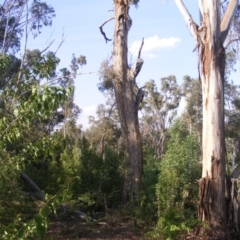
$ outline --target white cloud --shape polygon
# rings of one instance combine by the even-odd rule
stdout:
[[[78,122],[79,125],[80,123],[83,127],[83,129],[87,129],[89,126],[89,122],[88,117],[91,116],[96,116],[96,113],[97,105],[90,105],[82,108],[82,112],[79,117]]]
[[[96,105],[89,105],[91,106],[87,106],[82,109],[82,114],[86,116],[90,116],[91,114],[91,116],[96,114],[97,105],[96,107]]]
[[[157,57],[158,56],[151,53],[149,53],[153,50],[167,48],[171,48],[175,47],[179,44],[181,40],[178,38],[173,37],[167,38],[159,38],[159,36],[155,35],[152,37],[151,37],[144,39],[144,44],[142,50],[143,53],[148,53],[148,56],[151,58]],[[133,42],[130,48],[130,51],[132,55],[136,56],[140,47],[141,43],[141,41],[136,41],[134,42]]]
[[[151,59],[157,58],[159,56],[151,53],[149,53],[148,55],[147,53],[147,57]]]

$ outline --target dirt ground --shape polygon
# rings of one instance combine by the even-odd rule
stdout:
[[[150,238],[144,237],[144,231],[138,227],[128,223],[119,222],[115,221],[108,222],[104,221],[98,222],[86,222],[84,223],[78,220],[74,219],[64,219],[66,220],[53,219],[46,237],[46,239],[57,240],[80,240],[78,239],[85,240],[107,240],[105,239],[114,240],[146,240]]]
[[[102,219],[98,221],[91,221],[83,222],[80,220],[69,216],[65,218],[56,217],[51,219],[51,223],[45,239],[48,240],[149,240],[154,239],[146,236],[147,231],[143,223],[137,222],[130,218],[122,218],[118,216],[107,218]],[[178,240],[215,240],[220,239],[212,236],[210,232],[203,233],[196,236],[196,231],[193,232],[186,234],[188,235],[179,236]],[[159,240],[157,237],[153,240]]]

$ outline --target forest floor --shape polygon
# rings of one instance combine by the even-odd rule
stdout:
[[[138,226],[134,226],[134,223],[114,221],[111,218],[111,221],[87,222],[84,223],[76,219],[52,219],[50,227],[46,237],[46,239],[57,240],[104,240],[108,239],[110,240],[144,240],[151,239],[144,236],[144,231]]]
[[[51,217],[51,223],[45,239],[50,240],[152,240],[150,239],[158,240],[163,238],[155,238],[146,236],[149,231],[150,225],[153,225],[155,223],[149,224],[148,222],[148,227],[146,227],[146,223],[140,221],[136,219],[130,217],[122,216],[116,214],[111,216],[105,217],[100,220],[96,221],[90,221],[84,222],[69,215],[62,217]],[[196,235],[195,231],[178,237],[179,240],[215,240],[219,238],[209,237],[213,234],[207,231],[204,233]]]

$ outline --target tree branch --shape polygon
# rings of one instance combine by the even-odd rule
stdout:
[[[74,73],[64,76],[62,76],[48,80],[48,84],[52,83],[50,84],[52,84],[56,83],[54,82],[57,81],[63,78],[67,78],[81,75],[95,74],[98,73],[97,70],[96,72],[92,72],[80,73],[74,74],[76,73],[72,74]]]
[[[28,27],[29,21],[28,23],[29,16],[29,12],[28,3],[26,0],[26,12],[27,10],[26,16],[26,20],[27,22],[25,28],[25,35],[24,50],[23,55],[21,61],[21,63],[18,76],[17,83],[18,85],[21,80],[23,71],[23,67],[26,55],[27,46],[28,40],[29,30],[28,32]]]
[[[139,106],[141,102],[142,102],[145,95],[145,93],[142,89],[146,87],[146,86],[139,88],[137,93],[136,100],[136,106],[139,111]]]
[[[228,48],[231,43],[235,42],[240,40],[240,37],[232,39],[230,39],[226,45],[223,47]]]
[[[232,178],[237,179],[239,177],[240,173],[240,165],[238,165],[233,171],[230,176]]]
[[[141,51],[144,44],[144,39],[143,37],[142,42],[140,46],[138,54],[138,58],[135,66],[132,72],[133,74],[134,79],[135,79],[141,70],[142,66],[144,62],[144,61],[141,57],[140,59],[141,53]]]
[[[30,195],[34,197],[34,198],[38,200],[45,201],[45,197],[39,188],[27,175],[23,173],[22,175],[21,173],[21,177],[23,181],[29,185],[33,192],[30,192]]]
[[[142,46],[143,48],[144,43],[144,39],[143,37],[142,41],[138,54],[138,58],[142,57],[141,56]]]
[[[0,137],[1,138],[5,135],[8,130],[19,118],[23,116],[23,115],[24,114],[20,115],[11,122],[5,129],[1,134]]]
[[[225,41],[229,31],[232,19],[234,15],[238,4],[238,0],[231,0],[228,5],[227,9],[225,13],[220,26],[221,36],[222,44]]]
[[[48,50],[51,45],[52,45],[55,40],[56,39],[53,39],[46,48],[41,51],[40,54],[41,54]]]
[[[142,66],[144,62],[145,61],[141,58],[138,58],[135,66],[133,70],[133,75],[135,79],[140,72],[142,67]]]
[[[54,54],[57,54],[58,51],[66,39],[66,36],[65,38],[64,33],[62,33],[62,39]]]
[[[195,30],[195,27],[196,25],[192,18],[192,17],[185,6],[182,0],[175,0],[175,2],[184,19],[187,24],[188,28],[190,32],[194,38],[197,43],[197,34]]]
[[[199,2],[198,6],[199,4],[199,7],[200,21],[201,24],[203,19],[204,14],[203,5],[203,0],[199,0],[198,2]]]
[[[104,25],[108,22],[114,19],[114,17],[111,17],[111,18],[105,21],[99,28],[102,35],[103,35],[106,42],[107,44],[108,41],[112,41],[112,39],[107,38],[106,34],[105,33],[102,28],[103,28]]]

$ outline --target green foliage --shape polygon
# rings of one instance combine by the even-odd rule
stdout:
[[[10,51],[14,53],[20,50],[21,42],[21,38],[23,34],[23,30],[27,27],[27,31],[29,32],[31,31],[35,38],[40,32],[43,26],[51,26],[52,22],[52,18],[55,16],[55,12],[53,8],[45,2],[40,1],[42,0],[24,1],[15,1],[7,0],[0,4],[1,9],[0,36],[0,47],[2,52],[6,53]]]
[[[140,207],[137,212],[136,216],[141,219],[149,225],[155,224],[155,223],[157,219],[157,204],[156,189],[156,185],[158,181],[158,177],[159,171],[158,169],[159,161],[151,150],[146,146],[144,146],[143,149],[144,162],[143,177],[142,181],[143,185],[143,189],[141,194]]]
[[[194,79],[189,76],[184,76],[183,81],[183,87],[182,85],[183,91],[183,95],[186,102],[186,106],[182,115],[183,120],[184,120],[186,125],[187,125],[190,132],[197,135],[200,138],[202,130],[202,90],[201,81],[198,80],[200,79]]]
[[[121,190],[123,180],[122,179],[121,172],[119,171],[120,163],[116,153],[112,152],[111,149],[106,149],[106,156],[104,161],[90,146],[86,138],[83,137],[81,147],[80,167],[79,175],[81,180],[81,184],[75,186],[73,193],[75,197],[74,198],[79,200],[78,204],[82,205],[83,208],[87,208],[91,206],[95,208],[101,208],[103,209],[119,202],[120,196],[120,188]],[[85,198],[87,198],[90,204],[86,204]]]
[[[180,120],[178,120],[170,130],[170,138],[167,145],[167,150],[162,159],[159,165],[159,180],[156,188],[158,207],[159,222],[157,228],[165,238],[163,239],[175,239],[182,231],[186,231],[192,221],[191,219],[196,215],[196,205],[198,193],[198,186],[197,181],[200,177],[200,173],[201,171],[199,161],[201,154],[200,147],[194,135],[190,135]]]
[[[177,81],[175,76],[171,75],[160,79],[161,86],[159,91],[154,80],[148,81],[145,85],[147,90],[146,95],[144,98],[142,112],[143,112],[143,116],[141,120],[141,125],[144,142],[146,144],[153,150],[158,159],[160,159],[165,150],[167,136],[168,130],[171,125],[173,120],[177,113],[177,111],[181,97],[181,89],[179,85],[178,87]]]
[[[191,230],[197,225],[201,224],[201,222],[196,218],[192,218],[192,213],[186,214],[183,217],[182,210],[182,209],[178,207],[174,207],[170,209],[169,209],[165,212],[164,213],[158,222],[158,223],[155,230],[151,233],[149,235],[155,238],[165,240],[173,240],[178,239],[185,234]]]
[[[36,237],[41,240],[45,239],[45,235],[50,224],[50,215],[55,214],[56,214],[57,209],[62,200],[62,196],[60,195],[56,195],[50,198],[47,194],[46,199],[46,203],[43,203],[38,212],[34,216],[31,220],[25,219],[20,216],[17,217],[14,221],[14,225],[4,229],[3,228],[1,232],[0,230],[0,235],[1,239],[8,240],[12,240],[19,239],[17,240],[32,239],[36,239]]]
[[[73,111],[73,104],[69,104],[70,100],[73,101],[74,87],[73,81],[69,84],[60,87],[59,81],[63,79],[69,80],[69,76],[60,77],[58,81],[53,81],[56,77],[56,69],[60,60],[51,51],[44,55],[38,50],[32,51],[27,51],[23,63],[13,55],[2,54],[0,57],[0,72],[1,77],[0,86],[0,132],[1,130],[0,141],[1,151],[0,156],[1,160],[0,165],[1,169],[0,178],[0,233],[1,239],[27,239],[32,236],[37,236],[41,239],[43,239],[49,225],[49,215],[55,211],[56,205],[53,200],[47,202],[43,207],[39,207],[31,197],[32,190],[27,186],[23,186],[23,182],[19,177],[23,171],[29,175],[45,193],[62,195],[62,202],[66,197],[67,193],[66,188],[63,184],[67,183],[67,177],[74,175],[75,179],[79,177],[79,172],[64,171],[65,166],[62,165],[61,158],[61,154],[66,150],[66,142],[60,132],[54,133],[63,119],[63,110],[68,102],[68,116],[73,116],[77,117],[77,111],[71,115],[70,112]],[[82,56],[75,62],[81,66],[86,63],[86,58]],[[73,150],[73,158],[79,161],[76,146]],[[76,166],[71,162],[69,169],[75,170]],[[76,68],[74,73],[69,72],[69,75],[78,73]],[[36,26],[36,30],[40,30],[40,26]],[[41,2],[36,1],[37,4]]]
[[[106,60],[102,62],[101,66],[99,71],[100,77],[101,82],[98,85],[98,87],[99,91],[103,92],[108,91],[113,91],[114,87],[113,82],[114,77],[115,79],[115,72],[114,74],[112,63],[108,60]]]

